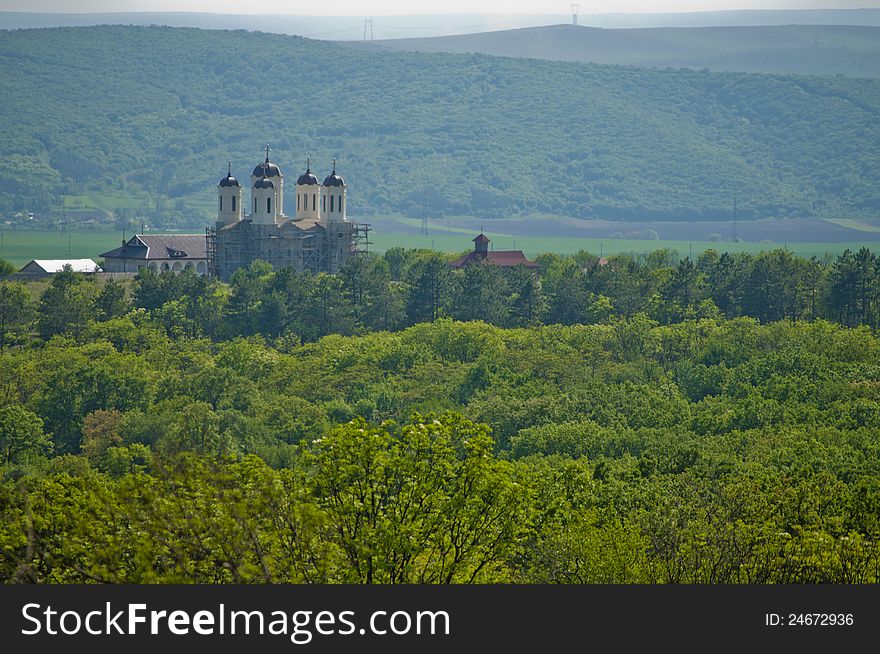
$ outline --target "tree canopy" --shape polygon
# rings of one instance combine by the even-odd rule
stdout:
[[[880,355],[872,253],[849,253],[832,262],[806,261],[775,252],[751,259],[710,253],[693,262],[668,252],[639,258],[543,257],[540,272],[489,270],[469,274],[435,265],[435,254],[395,251],[386,258],[364,259],[338,276],[303,277],[258,265],[240,272],[229,286],[190,276],[146,274],[122,294],[76,274],[57,277],[42,295],[92,298],[83,321],[58,322],[59,329],[41,336],[37,327],[45,301],[0,355],[0,577],[10,582],[404,583],[876,583],[880,577],[880,445]],[[476,290],[501,324],[453,319]],[[584,299],[585,305],[561,309],[556,288]],[[545,307],[526,317],[522,296],[539,294]],[[382,298],[390,292],[397,322],[389,328]],[[419,287],[427,296],[416,304],[409,295]]]

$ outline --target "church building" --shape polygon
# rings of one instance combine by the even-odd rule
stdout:
[[[291,267],[298,271],[335,273],[347,259],[367,248],[369,225],[352,222],[347,217],[347,187],[343,178],[337,174],[335,158],[332,170],[321,183],[311,170],[311,160],[307,159],[305,172],[298,177],[295,185],[291,216],[285,214],[284,176],[280,168],[269,159],[270,148],[267,144],[265,160],[254,168],[250,177],[250,201],[246,204],[242,185],[232,173],[230,162],[226,175],[218,183],[218,213],[215,227],[206,230],[208,273],[227,281],[234,271],[256,260],[266,261],[276,268]]]
[[[492,241],[481,232],[473,239],[474,245],[474,250],[451,262],[450,267],[460,269],[470,265],[487,263],[497,265],[501,267],[512,267],[521,266],[531,269],[539,268],[538,264],[527,259],[521,250],[511,250],[501,251],[488,248]]]

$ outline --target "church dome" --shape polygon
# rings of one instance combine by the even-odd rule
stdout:
[[[267,160],[257,165],[254,169],[252,174],[255,176],[276,177],[280,177],[281,173],[279,166]]]
[[[269,179],[265,176],[255,182],[254,189],[274,189],[275,187],[274,183]]]
[[[259,177],[265,176],[266,177],[277,177],[281,176],[281,172],[278,166],[270,161],[269,158],[270,148],[268,144],[266,146],[266,154],[265,161],[257,165],[254,169],[252,175]]]
[[[219,185],[221,187],[239,187],[240,185],[238,181],[235,177],[229,174],[227,176],[220,180]]]
[[[344,187],[345,185],[343,178],[336,174],[336,166],[337,160],[333,157],[332,162],[333,166],[331,174],[327,176],[324,180],[323,185],[325,187]]]
[[[238,181],[231,173],[231,161],[229,161],[228,164],[227,176],[220,180],[219,185],[221,187],[239,187],[240,185]]]
[[[319,184],[318,178],[307,168],[307,171],[300,176],[297,181],[297,185],[315,185]]]
[[[328,187],[344,187],[345,185],[344,179],[340,176],[336,174],[335,169],[332,173],[326,177],[323,183],[323,186]]]

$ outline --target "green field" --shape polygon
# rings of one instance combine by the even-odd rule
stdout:
[[[740,243],[696,241],[574,238],[564,237],[507,236],[491,234],[493,247],[498,250],[521,249],[529,257],[548,252],[564,254],[585,250],[595,254],[610,255],[624,253],[644,253],[663,248],[676,249],[683,257],[691,253],[695,256],[708,249],[731,252],[745,252],[754,254],[764,251],[783,247],[796,254],[807,257],[822,257],[827,254],[838,254],[847,249],[856,250],[867,244],[863,242],[831,243]],[[424,248],[455,252],[471,249],[471,234],[427,235],[372,233],[370,238],[372,250],[383,251],[394,246],[402,246],[406,248]]]
[[[121,244],[122,233],[110,231],[72,231],[18,230],[2,229],[0,233],[0,257],[20,267],[34,259],[98,258],[98,255]]]
[[[610,255],[621,253],[642,253],[661,248],[673,248],[683,255],[696,254],[711,248],[721,251],[757,253],[763,250],[779,248],[781,244],[709,242],[701,241],[606,239],[490,235],[497,250],[521,249],[530,257],[547,252],[564,254],[584,250],[597,254]],[[20,267],[33,259],[99,258],[99,254],[115,247],[121,243],[123,233],[108,231],[59,231],[2,229],[0,233],[0,257]],[[453,233],[448,234],[416,235],[372,232],[370,250],[382,252],[391,247],[425,248],[451,252],[471,250],[471,233]],[[821,257],[828,253],[837,254],[847,249],[857,249],[863,246],[863,242],[843,243],[788,243],[785,247],[797,255]],[[199,230],[186,230],[191,233]]]
[[[71,212],[98,210],[105,213],[111,213],[120,209],[138,209],[155,204],[155,200],[147,193],[140,191],[115,190],[115,191],[92,192],[79,195],[62,195],[62,204],[64,209]]]
[[[880,233],[880,226],[867,222],[861,220],[844,218],[830,218],[825,220],[830,223],[838,225],[846,228],[865,232],[876,233]]]

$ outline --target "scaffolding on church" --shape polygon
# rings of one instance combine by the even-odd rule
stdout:
[[[297,221],[268,225],[255,225],[248,220],[229,225],[206,229],[206,248],[209,274],[214,278],[228,279],[234,271],[259,259],[267,262],[275,269],[290,267],[297,271],[336,273],[347,258],[369,252],[371,224],[348,222],[321,222],[307,229],[297,228]]]
[[[213,278],[218,278],[216,247],[216,229],[211,227],[205,229],[206,243],[207,271],[209,276]]]

